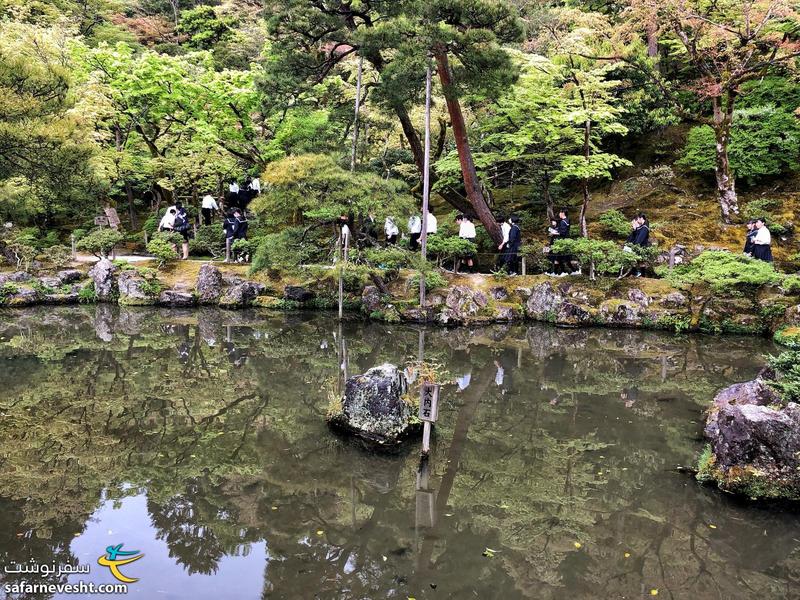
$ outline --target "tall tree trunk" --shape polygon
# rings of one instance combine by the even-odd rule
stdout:
[[[454,87],[447,54],[444,48],[436,48],[434,54],[437,64],[440,81],[443,89],[461,166],[463,180],[467,197],[473,209],[495,243],[499,245],[502,241],[502,232],[483,195],[475,167],[468,138],[466,125]]]
[[[586,216],[590,200],[589,183],[589,179],[584,179],[582,182],[582,187],[583,201],[580,213],[580,221],[581,235],[584,237],[588,237],[588,228]],[[591,138],[591,120],[587,119],[585,122],[584,133],[584,156],[588,162],[591,151],[591,146],[590,142]]]
[[[716,148],[716,161],[715,172],[718,198],[720,203],[722,218],[725,223],[731,223],[730,214],[739,214],[738,200],[735,188],[735,177],[731,171],[728,151],[735,98],[735,93],[729,92],[727,96],[727,101],[724,107],[721,97],[712,97],[713,115],[713,129],[715,134]]]
[[[128,204],[129,215],[131,227],[132,230],[135,230],[137,226],[135,213],[134,196],[132,187],[127,180],[124,183]]]
[[[546,205],[547,219],[551,221],[555,220],[555,213],[553,201],[552,196],[550,190],[550,175],[549,171],[545,170],[544,173],[544,188],[543,193]]]
[[[646,26],[647,52],[649,57],[654,60],[655,68],[657,72],[660,71],[658,57],[658,26],[654,18],[648,22]]]

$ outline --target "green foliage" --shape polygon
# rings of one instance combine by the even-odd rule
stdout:
[[[147,244],[147,252],[155,257],[159,261],[157,266],[162,267],[167,263],[178,259],[178,253],[175,245],[163,237],[156,237]]]
[[[779,344],[795,350],[800,350],[800,327],[796,326],[785,326],[776,331],[774,337],[774,341]]]
[[[526,260],[526,272],[530,274],[547,272],[552,268],[552,264],[545,249],[545,245],[541,243],[532,242],[522,246],[520,250],[520,256],[524,256]]]
[[[263,236],[252,260],[251,271],[253,273],[272,268],[294,268],[302,264],[312,262],[322,258],[319,247],[312,243],[303,239],[303,228],[284,228],[279,233],[273,233]]]
[[[398,246],[391,246],[383,248],[368,248],[363,252],[363,256],[367,263],[375,267],[394,271],[409,267],[415,263],[416,254]]]
[[[673,285],[698,284],[704,284],[710,286],[716,293],[739,294],[748,289],[756,288],[760,286],[778,284],[781,280],[781,276],[770,263],[753,259],[740,254],[735,254],[723,251],[705,251],[691,262],[663,273]]]
[[[78,291],[79,303],[92,303],[96,301],[97,297],[94,282],[90,281]]]
[[[177,32],[188,35],[188,45],[193,48],[204,50],[213,49],[216,44],[232,36],[232,28],[237,23],[234,17],[224,14],[221,8],[205,5],[201,5],[192,9],[183,11],[177,28]]]
[[[426,292],[445,287],[448,285],[447,279],[440,273],[436,270],[430,269],[425,272],[425,286]],[[410,278],[409,285],[413,288],[419,288],[420,282],[419,272]]]
[[[435,257],[440,263],[457,259],[464,259],[475,255],[477,251],[477,247],[474,242],[456,236],[448,237],[436,234],[429,237],[427,243],[427,250],[430,256]]]
[[[784,235],[791,229],[791,225],[782,224],[775,215],[773,211],[781,209],[782,203],[780,200],[768,198],[761,198],[748,202],[745,206],[742,212],[743,216],[748,219],[755,219],[762,218],[766,219],[766,223],[772,235]]]
[[[788,295],[796,295],[800,294],[800,275],[789,275],[784,278],[781,284],[783,291]]]
[[[115,246],[124,240],[123,234],[115,230],[108,228],[101,228],[92,231],[76,242],[76,250],[89,252],[98,257],[107,257],[112,251]]]
[[[630,222],[620,210],[612,209],[601,213],[598,219],[599,223],[603,226],[606,232],[617,237],[627,237],[630,233],[632,228]]]
[[[18,294],[20,290],[18,286],[12,282],[5,282],[0,288],[0,298],[4,298],[10,296]]]
[[[224,255],[225,249],[225,245],[220,227],[211,225],[212,226],[202,226],[198,228],[193,238],[189,240],[189,247],[190,253],[194,256],[210,256],[215,258]]]
[[[72,261],[71,249],[68,247],[63,245],[57,244],[44,249],[39,256],[42,261],[52,266],[59,267],[68,265]]]
[[[776,380],[768,382],[781,396],[782,403],[797,402],[800,398],[800,351],[796,350],[792,350],[780,353],[778,356],[772,356],[768,358],[769,366],[776,371]]]
[[[768,105],[735,111],[729,147],[729,158],[732,170],[738,176],[753,182],[766,176],[774,176],[800,168],[798,160],[800,153],[800,125],[796,117],[790,112]],[[706,124],[690,129],[683,155],[677,164],[685,168],[698,172],[711,173],[715,170],[716,140],[712,128]]]
[[[631,252],[624,252],[617,243],[587,238],[572,238],[574,239],[557,240],[553,248],[555,253],[562,255],[572,255],[580,264],[582,269],[587,269],[591,278],[598,274],[619,276],[623,270],[635,266],[638,260],[638,256]]]
[[[249,261],[252,255],[253,249],[253,242],[245,239],[237,239],[233,244],[231,249],[233,256],[236,260]]]

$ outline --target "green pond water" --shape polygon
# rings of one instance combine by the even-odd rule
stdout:
[[[652,598],[800,598],[800,518],[788,508],[754,506],[700,486],[674,467],[693,464],[702,448],[702,412],[720,387],[755,376],[774,346],[761,338],[688,336],[617,330],[566,330],[544,326],[500,326],[450,330],[337,321],[323,314],[127,309],[99,306],[0,311],[0,576],[3,586],[25,581],[114,583],[109,569],[96,563],[110,545],[141,552],[145,557],[119,570],[140,580],[130,584],[127,598],[178,600],[284,598]],[[444,386],[428,469],[418,474],[419,440],[411,440],[405,453],[375,455],[331,433],[324,423],[328,404],[343,370],[353,375],[386,361],[404,365],[418,358],[422,346],[425,360],[446,368],[453,383]],[[88,564],[90,574],[24,574],[7,564]],[[7,598],[73,598],[77,595],[8,593]]]

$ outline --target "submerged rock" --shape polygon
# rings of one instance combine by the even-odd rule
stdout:
[[[117,269],[108,258],[103,258],[91,268],[88,273],[90,277],[94,282],[95,294],[98,301],[109,301],[114,299],[117,288],[114,276]]]
[[[121,272],[118,279],[119,297],[119,304],[135,306],[144,305],[151,305],[156,303],[157,299],[153,286],[153,282],[149,281],[143,277],[135,270],[127,270]]]
[[[337,406],[328,414],[328,421],[332,426],[378,445],[395,445],[409,429],[415,416],[413,407],[403,397],[407,391],[408,385],[404,373],[394,365],[386,363],[368,370],[365,374],[349,377],[346,382],[344,396],[341,401],[341,406]]]
[[[218,268],[209,263],[201,266],[198,276],[196,288],[198,302],[201,304],[213,304],[217,302],[222,294],[223,279],[222,274]]]
[[[778,498],[800,500],[800,406],[792,402],[782,406],[778,395],[770,388],[765,380],[760,377],[752,381],[731,386],[723,390],[716,396],[706,422],[705,434],[710,443],[709,449],[701,458],[698,473],[698,480],[715,482],[721,490],[754,498]]]
[[[256,297],[265,291],[265,285],[258,283],[244,280],[240,280],[233,283],[225,292],[219,300],[219,306],[226,308],[241,308],[251,306]]]
[[[161,291],[158,301],[159,305],[173,307],[190,307],[195,305],[195,295],[189,292],[175,289]]]
[[[314,299],[315,295],[313,291],[307,289],[301,286],[287,285],[284,291],[284,299],[302,303],[304,303]]]

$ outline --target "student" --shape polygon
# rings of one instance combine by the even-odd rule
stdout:
[[[639,213],[636,218],[638,226],[634,233],[634,235],[631,244],[641,247],[647,247],[649,244],[649,236],[650,232],[649,223],[644,213]]]
[[[174,222],[173,230],[183,237],[182,248],[182,260],[187,260],[189,256],[189,235],[191,224],[188,213],[180,201],[175,204],[176,215]]]
[[[753,254],[754,258],[767,262],[773,262],[773,258],[771,250],[771,234],[766,225],[766,219],[762,217],[757,219],[755,225],[757,232],[753,240]]]
[[[207,194],[202,198],[201,211],[203,219],[203,224],[207,226],[211,225],[213,214],[219,210],[219,206],[211,194]]]
[[[419,249],[419,239],[421,235],[422,227],[421,218],[416,213],[410,216],[408,223],[408,228],[410,236],[410,241],[409,246],[412,251],[415,251]]]
[[[222,224],[225,238],[226,254],[225,262],[230,262],[231,247],[236,236],[238,225],[238,221],[236,218],[233,210],[228,210]]]
[[[174,224],[176,217],[176,210],[174,207],[170,207],[166,211],[159,224],[158,230],[161,231],[170,231],[170,232],[174,230]]]
[[[254,177],[251,181],[249,185],[249,189],[255,193],[255,195],[259,195],[261,192],[260,180],[259,177]]]
[[[475,226],[471,219],[467,215],[459,214],[455,221],[459,224],[459,237],[474,243],[477,236]],[[465,261],[470,272],[474,271],[474,261],[473,256],[468,256]]]
[[[508,219],[509,227],[509,238],[504,255],[504,265],[508,273],[512,275],[517,275],[517,270],[518,254],[521,244],[521,231],[519,225],[519,216],[513,215]]]
[[[237,223],[237,226],[234,237],[236,239],[247,239],[247,234],[249,225],[248,221],[244,212],[239,210],[234,210],[234,217]]]
[[[427,216],[426,227],[427,236],[428,235],[436,234],[438,230],[438,223],[437,219],[433,213],[429,212]]]
[[[555,233],[551,241],[552,244],[561,239],[568,239],[570,235],[570,224],[568,216],[568,212],[566,208],[562,208],[558,214],[558,221],[555,228]],[[563,255],[552,252],[553,268],[553,275],[563,276],[568,275],[572,260],[571,255]]]
[[[499,213],[496,220],[499,223],[502,236],[502,240],[498,247],[500,254],[497,264],[498,268],[502,268],[504,264],[505,249],[509,241],[510,225],[505,216]]]
[[[235,180],[230,182],[229,187],[229,192],[234,195],[238,194],[240,190],[239,184]]]
[[[365,243],[370,246],[378,244],[378,229],[374,212],[370,211],[364,224],[362,229],[365,236]]]
[[[637,232],[640,226],[639,222],[638,217],[634,217],[630,222],[631,228],[631,232],[627,238],[623,249],[628,252],[632,252],[633,251],[631,247],[633,245],[636,238]]]
[[[396,224],[393,216],[387,216],[385,220],[384,226],[384,230],[387,244],[392,245],[396,244],[399,236],[399,229]]]
[[[756,223],[755,219],[751,219],[746,223],[747,230],[745,243],[743,253],[748,256],[753,256],[754,249],[754,239],[758,232],[756,228]]]

